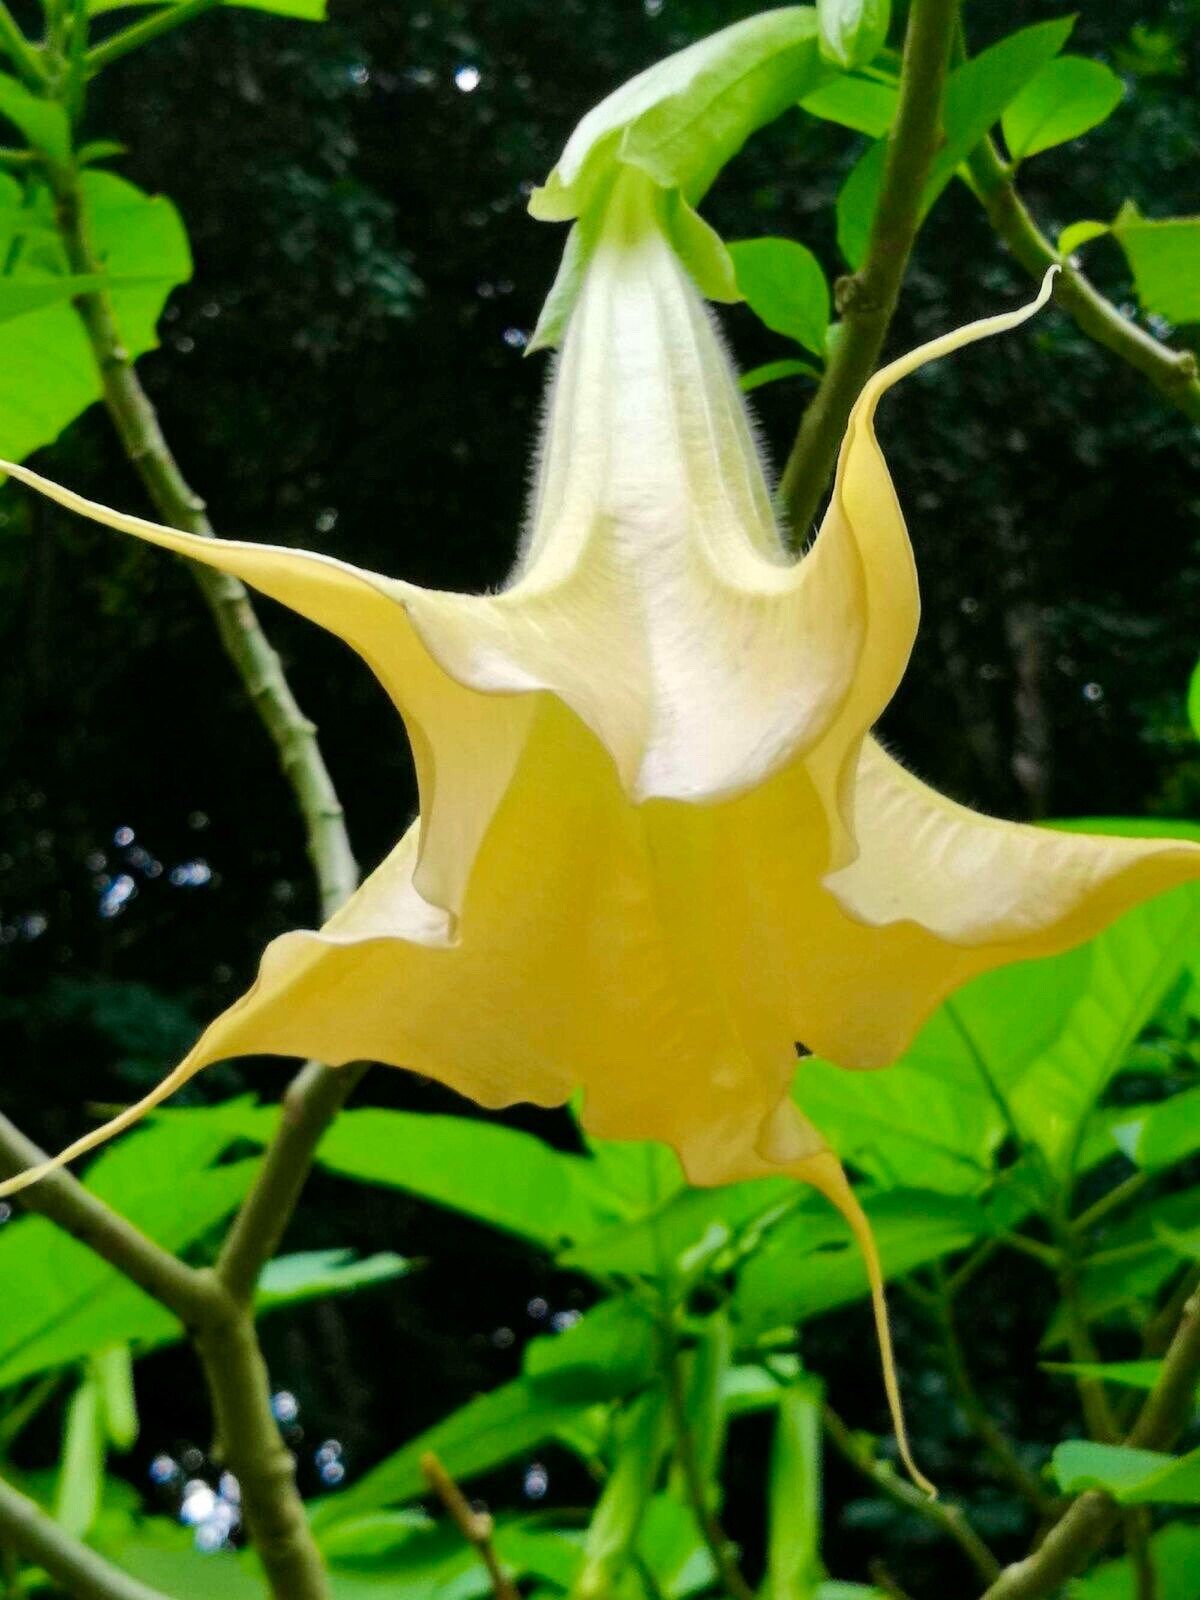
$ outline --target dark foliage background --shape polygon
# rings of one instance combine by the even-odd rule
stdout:
[[[526,218],[524,203],[584,108],[650,61],[755,8],[694,0],[562,0],[552,9],[530,0],[335,0],[329,27],[300,27],[246,12],[218,13],[107,72],[91,106],[90,132],[125,142],[129,176],[176,199],[191,232],[197,271],[169,308],[163,348],[143,365],[168,436],[223,532],[309,545],[429,584],[473,589],[502,580],[516,546],[545,365],[520,353],[556,264],[563,234]],[[177,1056],[197,1024],[239,992],[267,938],[316,915],[299,823],[183,566],[7,494],[0,506],[0,920],[5,1109],[53,1148],[79,1127],[84,1103],[125,1098]],[[1055,314],[907,384],[881,427],[918,550],[927,615],[913,670],[885,730],[912,766],[955,796],[1006,813],[1197,812],[1200,766],[1184,735],[1182,703],[1200,594],[1200,451],[1194,433],[1137,380]],[[326,1303],[264,1328],[274,1379],[299,1396],[307,1488],[317,1487],[308,1443],[340,1437],[352,1474],[516,1365],[533,1295],[569,1307],[579,1291],[523,1248],[429,1207],[316,1176],[289,1243],[400,1249],[427,1262],[419,1276],[358,1301]],[[1071,46],[1125,70],[1136,92],[1102,130],[1034,161],[1022,182],[1048,231],[1080,216],[1110,216],[1131,191],[1151,216],[1195,208],[1197,9],[1193,3],[1083,5]],[[302,703],[317,722],[367,867],[393,843],[415,804],[409,757],[396,719],[363,669],[337,646],[262,602]],[[861,141],[796,115],[761,135],[723,177],[706,209],[727,238],[778,232],[804,240],[836,271],[831,200]],[[964,188],[949,190],[923,234],[892,341],[896,348],[1029,294]],[[1045,1305],[1011,1262],[977,1300],[989,1321],[967,1329],[987,1397],[1022,1438],[1056,1437],[1060,1391],[1029,1379]],[[899,1305],[900,1339],[933,1476],[969,1489],[1003,1554],[1006,1510],[975,1475],[949,1401],[921,1381],[923,1329]],[[128,1473],[143,1484],[148,1457],[203,1434],[205,1410],[190,1356],[175,1351],[138,1367],[144,1432]],[[865,1311],[820,1323],[808,1352],[851,1421],[884,1427]],[[868,1555],[927,1534],[871,1502],[832,1466],[827,1560],[839,1574],[863,1576]],[[57,444],[45,469],[99,499],[143,509],[103,416],[93,411]],[[970,0],[966,21],[973,48],[1061,7]],[[784,383],[757,406],[773,454],[782,458],[804,391]],[[379,1103],[444,1107],[445,1092],[380,1068],[363,1093]],[[721,318],[743,365],[785,353],[740,307]],[[272,1095],[284,1082],[278,1063],[210,1074],[193,1095],[215,1097],[244,1082]],[[1092,265],[1107,292],[1130,299],[1116,247],[1096,245]],[[756,1495],[734,1495],[730,1530],[754,1548]],[[734,1430],[734,1459],[749,1464],[764,1442],[753,1421]],[[571,1499],[574,1467],[549,1459],[551,1499]],[[902,1551],[903,1570],[932,1577],[942,1551]],[[514,1114],[556,1142],[572,1137],[565,1121]],[[53,1418],[27,1449],[54,1451]],[[519,1471],[493,1489],[519,1499]]]

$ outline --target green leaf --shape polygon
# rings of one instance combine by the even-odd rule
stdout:
[[[1190,677],[1187,699],[1187,713],[1191,728],[1196,738],[1200,740],[1200,661],[1198,661]]]
[[[768,384],[795,377],[805,377],[820,383],[822,375],[820,370],[808,362],[796,359],[784,359],[759,365],[741,374],[738,380],[742,392],[749,393]]]
[[[83,173],[81,181],[95,248],[112,286],[112,304],[123,343],[135,357],[155,347],[157,321],[170,290],[190,276],[191,266],[186,234],[174,206],[162,197],[150,197],[116,175],[94,170]],[[52,440],[102,394],[100,378],[85,332],[74,308],[60,302],[0,324],[0,455],[17,461]],[[67,262],[53,230],[52,202],[43,192],[31,212],[23,210],[11,186],[0,185],[0,247],[11,252],[12,241],[34,225],[48,240],[33,258],[29,248],[19,252],[5,283],[45,284],[47,269],[68,275]]]
[[[817,0],[817,13],[820,49],[823,57],[838,67],[849,69],[867,64],[873,59],[885,42],[890,22],[891,0]]]
[[[1175,1164],[1200,1149],[1200,1088],[1193,1088],[1142,1110],[1138,1115],[1113,1126],[1113,1136],[1126,1155],[1145,1171],[1156,1172]]]
[[[1090,1488],[1102,1488],[1123,1504],[1200,1504],[1200,1450],[1181,1457],[1156,1452],[1075,1439],[1059,1445],[1052,1455],[1052,1470],[1061,1489],[1067,1493],[1078,1493]]]
[[[1075,254],[1081,247],[1099,237],[1108,235],[1111,225],[1093,220],[1080,220],[1063,228],[1059,235],[1057,245],[1058,255],[1065,258]]]
[[[115,1343],[131,1342],[144,1349],[181,1337],[180,1327],[166,1310],[86,1248],[39,1216],[30,1216],[9,1224],[0,1234],[0,1280],[11,1286],[0,1327],[0,1386],[74,1362]],[[176,1120],[144,1130],[105,1151],[88,1169],[84,1182],[141,1230],[173,1252],[183,1251],[230,1214],[243,1196],[258,1164],[250,1160],[209,1167],[228,1142],[224,1134],[188,1124],[181,1113]]]
[[[827,1207],[814,1204],[775,1229],[741,1271],[732,1304],[747,1340],[864,1298],[868,1291],[865,1267],[842,1218]],[[863,1203],[875,1235],[886,1277],[895,1278],[971,1244],[988,1231],[988,1221],[980,1205],[966,1197],[900,1189],[864,1196]]]
[[[562,1402],[590,1403],[623,1397],[647,1382],[656,1370],[659,1350],[658,1335],[650,1315],[641,1302],[627,1296],[605,1300],[585,1314],[580,1321],[560,1334],[537,1337],[527,1345],[523,1367],[525,1376],[538,1395]]]
[[[801,109],[814,116],[878,139],[887,133],[891,125],[898,101],[898,85],[894,82],[843,74],[820,86],[800,100]]]
[[[670,1421],[666,1393],[661,1384],[643,1394],[619,1415],[615,1428],[615,1459],[588,1526],[583,1561],[572,1591],[581,1595],[605,1596],[612,1594],[632,1556],[645,1513],[652,1498],[670,1438]]]
[[[222,4],[257,10],[293,19],[309,21],[325,21],[327,12],[327,0],[219,0]],[[94,16],[116,10],[156,4],[179,4],[182,0],[87,0],[87,11]]]
[[[96,275],[47,275],[40,277],[31,275],[18,277],[0,276],[0,322],[5,322],[88,292],[111,287],[107,278]]]
[[[812,1594],[821,1575],[820,1548],[821,1502],[821,1421],[822,1389],[818,1381],[805,1374],[786,1387],[780,1394],[769,1466],[767,1564],[762,1600],[794,1600]]]
[[[758,318],[770,329],[796,341],[820,357],[824,354],[831,307],[828,283],[816,257],[804,246],[788,239],[767,237],[731,243],[728,248],[735,267],[737,289]]]
[[[1016,162],[1074,139],[1105,121],[1122,101],[1124,89],[1121,79],[1103,63],[1069,54],[1049,62],[1025,86],[1002,113],[1002,129],[1010,155]]]
[[[1041,1362],[1043,1370],[1076,1378],[1097,1379],[1123,1386],[1147,1391],[1153,1388],[1161,1375],[1163,1363],[1159,1360],[1148,1359],[1117,1362]]]
[[[1195,216],[1155,220],[1144,218],[1132,202],[1126,202],[1110,228],[1127,255],[1140,303],[1148,311],[1158,313],[1177,325],[1200,321],[1200,217]]]
[[[935,156],[922,198],[921,217],[930,210],[971,150],[979,143],[1026,84],[1058,53],[1071,31],[1074,18],[1068,17],[1032,25],[1013,33],[952,72],[947,81],[943,111],[944,141]],[[856,270],[862,262],[882,180],[887,145],[881,140],[870,148],[851,171],[839,195],[837,205],[838,243],[847,262]]]
[[[622,1215],[622,1204],[589,1158],[557,1152],[535,1136],[481,1119],[373,1109],[345,1112],[332,1126],[318,1152],[318,1163],[326,1170],[351,1179],[402,1189],[553,1250],[575,1239],[588,1239]],[[242,1099],[210,1112],[229,1133],[265,1144],[277,1121],[278,1111]]]
[[[1151,1534],[1149,1549],[1156,1573],[1156,1600],[1195,1600],[1195,1572],[1200,1569],[1200,1527],[1173,1523]],[[1137,1592],[1134,1562],[1130,1556],[1097,1565],[1086,1577],[1074,1581],[1068,1588],[1069,1600],[1130,1600]]]
[[[1090,968],[1086,987],[1080,992],[1052,1045],[1030,1061],[1008,1098],[1017,1121],[1058,1172],[1065,1174],[1071,1167],[1088,1114],[1122,1064],[1124,1057],[1184,966],[1192,944],[1200,933],[1200,891],[1190,886],[1156,898],[1129,912],[1084,948]]]
[[[70,161],[71,147],[69,119],[63,105],[34,95],[16,79],[0,72],[0,115],[16,126],[33,147],[41,151],[60,164]]]
[[[659,62],[620,87],[586,115],[573,132],[556,167],[530,200],[530,213],[543,220],[568,220],[582,216],[605,194],[620,164],[636,166],[662,188],[678,188],[690,205],[698,202],[719,172],[752,132],[775,118],[813,88],[825,73],[819,58],[815,10],[810,6],[792,6],[764,13],[728,27]]]
[[[137,1440],[139,1424],[134,1386],[132,1360],[128,1344],[119,1343],[97,1353],[90,1364],[101,1393],[105,1431],[108,1439],[120,1452],[128,1451]]]
[[[324,1528],[349,1516],[415,1499],[427,1491],[419,1462],[426,1451],[434,1451],[452,1476],[465,1481],[527,1452],[579,1418],[587,1408],[584,1404],[559,1401],[526,1378],[520,1378],[471,1401],[385,1459],[351,1487],[315,1504],[312,1518],[314,1526]]]
[[[348,1249],[329,1249],[282,1256],[270,1261],[261,1276],[256,1295],[256,1306],[264,1312],[326,1296],[345,1293],[391,1281],[408,1274],[412,1265],[404,1258],[388,1251],[359,1259]]]
[[[54,1517],[70,1535],[80,1539],[86,1536],[95,1521],[100,1504],[104,1469],[105,1444],[101,1390],[95,1378],[89,1375],[77,1388],[67,1408],[61,1457],[55,1494]]]

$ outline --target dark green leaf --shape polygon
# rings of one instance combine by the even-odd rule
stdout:
[[[1074,25],[1071,17],[1036,24],[1013,33],[952,72],[947,81],[943,113],[944,141],[935,156],[922,200],[922,216],[928,212],[953,177],[960,164],[997,121],[1018,93],[1061,49]],[[886,150],[883,140],[870,147],[849,175],[837,201],[839,247],[852,269],[861,266],[883,174]]]
[[[1120,103],[1124,93],[1122,81],[1111,69],[1097,61],[1069,55],[1050,61],[1025,86],[1002,113],[1002,130],[1011,156],[1017,161],[1075,139],[1106,120]]]
[[[1161,1374],[1163,1364],[1161,1360],[1135,1360],[1119,1362],[1042,1362],[1043,1370],[1076,1378],[1092,1378],[1145,1391],[1153,1388]]]
[[[502,1464],[544,1442],[578,1418],[587,1409],[583,1404],[560,1402],[523,1377],[471,1401],[388,1457],[350,1488],[314,1504],[313,1525],[326,1529],[346,1517],[416,1499],[427,1489],[420,1465],[422,1455],[433,1450],[453,1477],[464,1481]]]
[[[1200,1569],[1200,1527],[1173,1523],[1152,1534],[1148,1547],[1156,1573],[1155,1600],[1195,1600],[1195,1572]],[[1085,1577],[1075,1580],[1068,1588],[1069,1600],[1130,1600],[1137,1592],[1137,1577],[1132,1557],[1125,1557],[1100,1564]]]
[[[830,295],[825,276],[815,256],[802,245],[786,239],[769,237],[731,243],[729,249],[734,264],[738,289],[757,317],[771,330],[796,341],[820,357],[824,354],[830,315]]]

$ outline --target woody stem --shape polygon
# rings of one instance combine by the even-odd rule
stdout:
[[[779,497],[798,545],[806,540],[834,466],[849,414],[865,382],[874,370],[897,303],[906,267],[920,223],[923,190],[941,135],[942,100],[950,47],[957,20],[958,0],[912,0],[905,40],[897,112],[888,141],[883,178],[862,266],[834,286],[841,319],[840,332],[817,392],[804,414],[780,482]]]

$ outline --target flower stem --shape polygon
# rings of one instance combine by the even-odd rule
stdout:
[[[519,1600],[519,1593],[500,1562],[494,1547],[494,1522],[490,1514],[474,1510],[439,1458],[432,1452],[426,1452],[421,1458],[421,1471],[466,1542],[477,1552],[490,1580],[494,1600]]]
[[[779,499],[798,545],[805,542],[830,478],[852,406],[875,367],[896,306],[906,266],[920,224],[923,189],[941,134],[941,109],[948,57],[958,15],[958,0],[913,0],[905,39],[897,113],[888,142],[883,178],[862,267],[834,287],[843,325],[821,383],[803,417],[780,482]]]
[[[43,1568],[62,1590],[79,1600],[170,1600],[162,1592],[128,1576],[69,1534],[30,1499],[0,1479],[0,1535],[6,1548],[12,1549],[27,1561]]]

